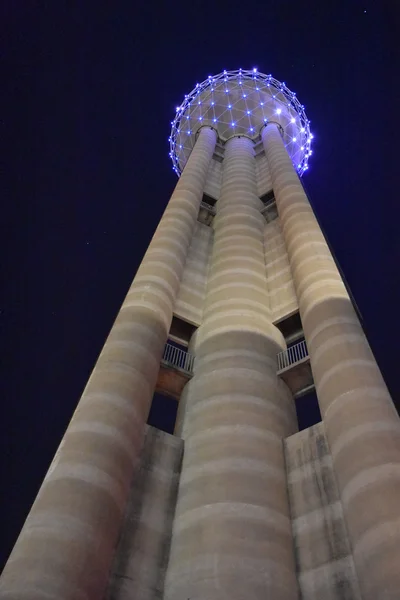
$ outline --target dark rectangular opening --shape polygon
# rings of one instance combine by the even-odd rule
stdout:
[[[264,204],[265,205],[272,203],[275,201],[274,192],[272,188],[271,190],[262,196],[261,195],[260,199]]]
[[[202,202],[203,202],[211,206],[213,206],[215,205],[217,200],[209,195],[204,193],[203,195]]]
[[[176,316],[173,317],[168,337],[171,340],[182,346],[187,347],[191,338],[193,334],[198,327]]]
[[[154,393],[152,403],[147,422],[151,426],[171,434],[173,434],[175,424],[178,405],[177,401],[169,396],[158,393]]]
[[[281,331],[288,345],[291,345],[304,338],[303,330],[299,312],[297,311],[288,317],[283,319],[275,324],[277,328]]]

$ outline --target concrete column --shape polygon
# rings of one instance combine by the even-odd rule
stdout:
[[[400,595],[400,423],[386,387],[324,238],[275,124],[269,124],[262,132],[263,143],[269,164],[278,211],[283,230],[300,307],[300,311],[310,356],[317,393],[330,446],[364,600],[393,600]]]
[[[221,197],[217,204],[217,215],[214,221],[215,233],[203,322],[195,337],[195,374],[185,391],[186,412],[182,432],[186,443],[164,597],[169,600],[205,599],[212,600],[260,600],[267,598],[291,600],[297,598],[297,592],[282,439],[297,429],[293,400],[286,386],[277,378],[276,355],[285,345],[283,337],[270,321],[263,248],[264,220],[260,212],[261,202],[257,196],[253,144],[248,138],[232,138],[226,146]]]
[[[207,173],[216,142],[216,133],[209,128],[203,128],[188,162],[171,198],[93,371],[89,381],[4,571],[0,594],[1,600],[100,600],[103,595],[132,477],[142,445],[144,429],[159,368],[160,360],[172,317],[172,312],[193,231],[195,226]]]

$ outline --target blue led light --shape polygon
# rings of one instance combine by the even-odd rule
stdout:
[[[220,133],[223,142],[231,135],[247,131],[252,140],[257,135],[260,125],[269,123],[273,113],[278,116],[281,123],[292,124],[293,129],[286,129],[286,144],[300,175],[306,171],[307,163],[310,157],[313,136],[310,132],[310,122],[304,112],[304,106],[299,103],[295,93],[287,88],[285,82],[280,82],[271,76],[259,72],[257,67],[253,67],[248,70],[239,69],[232,71],[225,70],[217,75],[208,75],[204,82],[198,83],[190,93],[185,95],[182,104],[176,106],[169,142],[174,170],[179,176],[188,156],[183,157],[184,146],[181,138],[185,133],[191,137],[190,144],[185,151],[189,154],[194,142],[194,134],[203,122],[215,125],[222,123],[230,128],[230,132],[222,129]],[[242,126],[240,120],[229,123],[223,113],[228,109],[231,117],[241,118],[248,115],[247,128]],[[240,102],[236,104],[236,98],[251,99],[254,91],[262,92],[250,106]],[[189,127],[191,120],[198,123],[192,129],[181,128],[184,117]],[[300,164],[295,158],[295,152],[301,148]],[[228,105],[221,101],[221,96],[224,92],[227,96]],[[207,109],[212,107],[212,112],[207,113],[202,107],[203,103]],[[224,115],[217,118],[216,113]],[[249,81],[255,83],[249,85]],[[271,103],[273,96],[275,101]]]

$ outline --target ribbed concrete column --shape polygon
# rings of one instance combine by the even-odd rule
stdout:
[[[196,221],[207,172],[216,142],[216,133],[208,128],[203,128],[185,169],[177,185],[90,378],[82,397],[13,551],[3,574],[0,599],[16,600],[98,600],[102,598],[131,480],[141,447],[144,429],[159,368],[160,360],[172,317],[173,306]]]
[[[275,124],[270,124],[261,132],[271,173],[278,212],[283,229],[296,288],[318,396],[333,459],[348,527],[353,546],[355,560],[364,600],[393,600],[399,597],[400,578],[400,422],[388,392],[321,231]]]
[[[187,406],[183,429],[185,449],[166,585],[165,597],[169,600],[226,600],[263,600],[267,598],[291,600],[298,597],[288,505],[282,438],[294,432],[297,426],[293,400],[286,387],[276,376],[276,355],[285,345],[281,333],[270,323],[263,249],[264,220],[260,212],[260,201],[256,194],[253,143],[244,137],[231,139],[226,146],[221,199],[217,203],[214,244],[207,291],[204,320],[196,336],[195,375],[185,390]]]

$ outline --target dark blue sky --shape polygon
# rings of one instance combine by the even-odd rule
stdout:
[[[1,22],[5,68],[2,80],[6,103],[3,116],[6,145],[6,191],[2,218],[5,223],[1,308],[3,353],[1,386],[5,415],[1,423],[3,493],[1,562],[5,560],[20,529],[130,283],[176,181],[168,155],[169,126],[175,107],[197,82],[224,69],[256,67],[286,82],[305,105],[315,138],[314,151],[305,182],[315,210],[347,278],[363,316],[366,332],[393,396],[400,399],[398,371],[399,241],[398,144],[396,130],[400,119],[396,30],[400,19],[395,1],[345,0],[214,2],[195,0],[188,2],[13,2],[9,0],[2,4]]]

